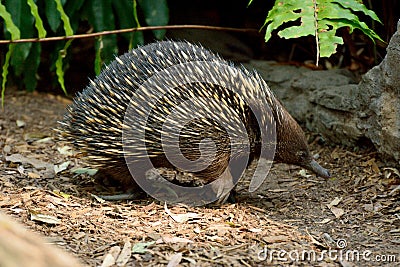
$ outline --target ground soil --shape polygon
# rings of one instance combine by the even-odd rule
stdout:
[[[55,140],[52,129],[62,117],[68,100],[48,94],[9,93],[5,100],[5,107],[0,116],[2,158],[0,170],[0,210],[33,231],[43,234],[47,241],[67,251],[89,266],[176,266],[179,262],[183,266],[261,266],[278,264],[282,265],[321,266],[400,266],[400,204],[399,197],[400,172],[380,160],[373,148],[344,148],[331,144],[315,134],[308,133],[311,150],[321,164],[332,172],[332,179],[321,179],[297,167],[280,164],[274,166],[267,179],[258,191],[251,194],[247,192],[248,179],[239,184],[236,203],[213,207],[193,207],[165,204],[148,197],[138,200],[103,201],[96,196],[110,193],[111,189],[102,187],[90,175],[71,173],[75,168],[88,166],[78,153],[70,153],[66,146],[71,145]],[[308,252],[309,258],[302,259],[303,251]]]

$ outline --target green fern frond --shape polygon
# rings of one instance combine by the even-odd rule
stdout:
[[[318,52],[317,59],[317,65],[319,57],[328,57],[336,52],[337,45],[343,44],[343,39],[336,35],[337,30],[344,27],[349,27],[351,33],[355,29],[359,29],[367,36],[373,40],[377,39],[383,41],[374,31],[369,28],[367,24],[361,21],[357,15],[358,11],[374,20],[380,22],[379,18],[372,10],[368,10],[363,4],[356,0],[309,0],[305,1],[299,0],[276,0],[275,4],[268,14],[263,26],[261,27],[266,27],[265,39],[266,43],[271,37],[273,31],[278,30],[278,36],[288,39],[311,35],[316,37],[316,44]],[[291,26],[284,25],[289,22],[298,22],[299,25]]]

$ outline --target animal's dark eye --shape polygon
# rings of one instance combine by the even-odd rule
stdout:
[[[300,151],[299,150],[298,155],[300,158],[305,158],[307,155],[308,154],[304,151]]]

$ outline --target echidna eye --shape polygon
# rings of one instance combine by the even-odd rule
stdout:
[[[296,154],[301,158],[305,158],[307,155],[308,154],[304,151],[300,151]]]

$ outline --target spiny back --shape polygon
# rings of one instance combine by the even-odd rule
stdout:
[[[283,113],[282,108],[265,83],[256,73],[251,73],[242,68],[235,68],[228,62],[204,48],[185,42],[164,41],[151,44],[131,51],[117,58],[100,73],[75,99],[61,123],[60,131],[64,139],[68,140],[78,147],[87,151],[89,157],[97,161],[100,165],[109,164],[120,161],[124,154],[122,138],[124,121],[127,109],[133,103],[138,111],[143,104],[155,98],[159,98],[146,123],[147,130],[146,135],[150,149],[155,155],[159,155],[163,149],[161,145],[162,125],[173,110],[184,100],[196,98],[191,109],[184,110],[182,114],[198,113],[201,108],[212,104],[206,100],[211,98],[219,101],[220,105],[213,103],[208,113],[216,113],[217,120],[223,120],[228,126],[245,123],[245,131],[249,136],[251,145],[259,140],[259,130],[255,128],[257,120],[251,113],[247,98],[260,102],[259,106],[266,104],[270,107],[274,118],[262,116],[262,120],[279,120]],[[183,144],[182,148],[188,151],[199,145],[200,140],[206,136],[212,138],[218,144],[220,153],[226,153],[229,148],[229,139],[225,129],[221,129],[211,118],[187,125],[185,129],[186,135],[186,144],[193,142],[188,147]],[[156,87],[160,90],[147,93],[143,85],[156,74],[163,71],[169,71],[170,67],[193,62],[207,62],[212,64],[201,64],[194,67],[177,71],[172,75],[188,76],[205,75],[206,81],[187,84],[178,84],[177,79],[172,82],[172,87],[167,94],[159,83]],[[135,147],[135,139],[144,124],[137,124],[137,118],[129,117],[125,123],[125,128],[134,129],[131,133],[131,146]],[[237,135],[233,136],[234,144],[240,146],[243,138],[238,129],[230,129]],[[238,87],[234,90],[230,88],[224,88],[224,85]],[[221,69],[220,64],[231,67]],[[241,96],[234,91],[241,91]],[[257,107],[258,103],[250,103]],[[140,152],[133,150],[132,154]],[[221,104],[226,104],[230,109]]]

